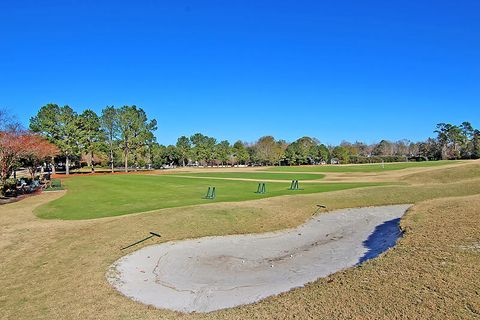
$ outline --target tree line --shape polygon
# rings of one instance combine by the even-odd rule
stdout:
[[[65,170],[68,175],[72,163],[84,163],[93,169],[95,165],[109,166],[112,171],[119,166],[125,170],[143,168],[157,168],[176,166],[269,165],[300,165],[334,163],[364,163],[450,159],[476,159],[480,157],[480,131],[467,122],[456,125],[445,123],[438,124],[434,132],[436,136],[425,141],[415,142],[407,140],[394,141],[382,140],[378,143],[368,144],[358,141],[352,143],[345,141],[336,146],[327,145],[312,137],[302,137],[290,143],[284,140],[278,140],[271,136],[264,136],[252,143],[237,141],[232,144],[228,140],[219,141],[215,138],[199,133],[189,136],[180,136],[175,145],[162,145],[157,142],[154,133],[157,128],[157,121],[149,118],[144,110],[134,105],[121,107],[107,106],[98,114],[90,109],[78,113],[67,105],[48,104],[41,107],[35,116],[30,119],[29,130],[23,129],[16,123],[10,121],[6,112],[0,112],[0,159],[2,182],[10,176],[14,167],[25,166],[34,171],[42,163],[50,163],[54,171],[55,164],[64,163]]]
[[[441,123],[437,125],[435,132],[438,136],[419,142],[413,142],[405,139],[397,141],[382,140],[378,143],[368,144],[359,141],[352,143],[345,141],[336,146],[323,144],[318,139],[310,137],[302,137],[293,142],[289,143],[284,140],[277,140],[272,136],[263,136],[253,143],[237,141],[232,145],[226,140],[218,142],[215,138],[198,133],[189,137],[185,136],[179,137],[175,145],[164,146],[154,142],[151,148],[150,158],[144,160],[158,168],[166,165],[171,166],[199,165],[204,166],[235,165],[300,165],[337,163],[348,164],[409,161],[422,161],[448,159],[480,159],[480,131],[473,128],[469,122],[464,122],[459,126]]]

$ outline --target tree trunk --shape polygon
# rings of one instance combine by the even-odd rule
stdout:
[[[68,154],[66,157],[66,175],[69,175],[69,170],[70,162]]]
[[[114,165],[113,154],[113,150],[111,147],[110,152],[110,156],[111,168],[111,172],[114,173]]]
[[[125,163],[124,167],[124,171],[127,172],[128,172],[128,154],[126,151],[124,154],[125,158],[124,163]]]
[[[186,159],[182,158],[182,167],[185,167],[185,160]]]
[[[55,164],[54,157],[52,157],[52,163],[51,161],[52,168],[52,172],[51,172],[53,175],[56,174]]]
[[[93,174],[94,171],[94,153],[95,152],[91,151],[91,156],[90,154],[91,160],[91,170]]]

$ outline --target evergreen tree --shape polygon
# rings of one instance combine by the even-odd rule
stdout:
[[[109,153],[109,161],[112,174],[114,171],[114,165],[115,143],[118,139],[119,129],[119,122],[117,109],[112,106],[108,106],[102,110],[101,121],[101,127],[104,132]]]
[[[185,162],[188,161],[188,157],[190,156],[191,148],[191,142],[188,137],[184,136],[182,136],[178,138],[176,145],[177,151],[183,167],[185,167]]]
[[[83,113],[79,115],[80,135],[80,139],[82,148],[85,153],[89,156],[88,160],[88,164],[93,170],[94,164],[94,153],[98,152],[101,148],[106,138],[104,133],[101,128],[101,123],[100,119],[94,111],[87,109]]]
[[[143,150],[144,152],[149,142],[156,141],[153,132],[156,128],[157,123],[155,119],[149,121],[144,110],[133,105],[134,106],[124,106],[118,110],[118,124],[120,136],[120,146],[123,152],[125,172],[128,172],[128,159],[131,154],[136,168],[138,165],[139,156]]]

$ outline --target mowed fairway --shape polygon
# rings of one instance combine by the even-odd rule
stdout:
[[[434,167],[458,163],[462,161],[450,161],[446,160],[444,161],[436,161],[414,162],[386,163],[382,165],[381,163],[372,164],[350,165],[328,165],[306,166],[292,166],[272,167],[268,169],[269,171],[292,172],[366,172],[378,172],[396,170],[411,168]]]
[[[267,194],[256,194],[258,183],[254,181],[194,179],[190,178],[165,175],[102,175],[100,176],[81,176],[65,179],[64,184],[67,190],[66,195],[37,209],[36,214],[42,218],[52,218],[73,220],[106,217],[149,211],[159,209],[217,202],[226,202],[250,200],[292,194],[302,194],[334,191],[361,187],[382,185],[378,183],[311,183],[299,186],[304,190],[291,191],[287,189],[291,185],[287,182],[270,182],[266,184]],[[216,198],[212,200],[203,199],[209,186],[216,186]]]
[[[263,180],[316,180],[323,179],[325,175],[321,174],[301,173],[287,173],[265,172],[203,172],[199,173],[193,172],[191,173],[184,173],[174,174],[177,176],[182,176],[214,178],[237,179],[249,179],[262,181]]]

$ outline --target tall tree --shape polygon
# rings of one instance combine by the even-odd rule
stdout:
[[[289,165],[297,165],[302,164],[302,161],[304,161],[302,154],[301,146],[297,143],[293,141],[287,148],[285,152],[285,157]]]
[[[298,139],[289,145],[286,149],[286,155],[287,161],[291,164],[313,164],[319,160],[317,149],[317,145],[319,144],[319,140],[309,137],[305,136]]]
[[[166,148],[165,153],[166,151],[166,157],[169,166],[173,166],[175,164],[179,162],[179,158],[178,149],[173,145],[168,145]]]
[[[473,152],[473,143],[474,129],[470,122],[469,122],[464,121],[459,127],[461,132],[460,142],[460,146],[461,150],[460,149],[461,157],[464,158],[472,158]]]
[[[393,143],[394,155],[399,156],[408,156],[409,154],[409,147],[411,143],[412,142],[406,139],[402,139],[404,140],[399,140]]]
[[[418,144],[418,153],[417,155],[427,160],[437,160],[442,159],[442,148],[441,144],[437,140],[430,138],[427,139],[427,140]]]
[[[114,173],[114,162],[115,146],[115,142],[118,138],[119,130],[117,109],[113,106],[108,106],[102,110],[102,114],[100,119],[101,121],[101,126],[103,130],[105,135],[109,153],[109,160],[111,168],[111,172]]]
[[[361,156],[365,157],[370,156],[371,152],[371,148],[366,144],[365,143],[360,141],[357,141],[351,145],[357,150],[359,156]]]
[[[223,165],[228,162],[229,159],[232,152],[232,149],[229,142],[227,140],[223,140],[215,146],[215,154],[216,158],[221,165]]]
[[[152,161],[153,166],[156,168],[160,168],[167,163],[166,156],[166,147],[157,143],[153,143],[151,147]]]
[[[328,162],[330,158],[330,154],[328,149],[326,145],[324,144],[320,144],[316,146],[317,150],[318,160],[322,162]]]
[[[82,149],[88,156],[88,164],[93,170],[94,164],[94,154],[99,151],[102,145],[106,138],[104,133],[101,128],[101,122],[99,116],[93,111],[87,108],[83,113],[79,115],[80,135]]]
[[[125,172],[128,172],[128,159],[130,155],[133,155],[135,166],[138,166],[138,155],[142,148],[146,147],[147,144],[155,140],[153,133],[156,129],[156,125],[157,123],[155,119],[149,121],[144,110],[133,105],[134,106],[124,106],[118,110],[118,124],[120,135],[120,143],[124,156]]]
[[[456,159],[460,157],[460,152],[459,147],[463,139],[461,130],[458,126],[446,123],[439,123],[436,128],[435,133],[437,133],[437,138],[442,148],[442,159]]]
[[[186,160],[187,162],[190,155],[191,149],[191,142],[189,138],[185,136],[182,136],[177,139],[176,146],[177,151],[178,155],[179,156],[182,163],[182,166],[185,167]]]
[[[78,155],[80,150],[80,142],[81,134],[78,116],[74,110],[67,105],[60,107],[55,104],[47,104],[40,109],[36,116],[30,119],[30,129],[35,132],[39,133],[58,147],[62,155],[65,156],[66,162],[66,174],[69,175],[70,163],[71,157]]]
[[[207,165],[212,165],[216,158],[215,148],[216,146],[216,139],[212,137],[207,137],[205,144],[207,159],[206,157],[207,163]]]
[[[389,156],[393,155],[393,147],[392,143],[386,140],[381,140],[374,148],[372,152],[373,155],[382,156]]]
[[[347,148],[340,146],[338,146],[334,148],[332,152],[332,157],[337,158],[340,162],[341,163],[348,163],[349,161],[349,152]]]
[[[255,152],[254,158],[262,164],[267,165],[275,164],[279,163],[281,159],[285,156],[285,150],[287,146],[286,141],[275,141],[274,136],[263,136],[255,143],[254,148],[254,154]]]
[[[40,133],[43,136],[47,138],[50,142],[54,143],[60,138],[61,134],[61,128],[58,126],[59,116],[61,112],[61,108],[56,104],[48,104],[41,107],[36,116],[30,119],[30,128],[32,131]]]
[[[250,158],[249,154],[245,145],[242,141],[238,141],[236,142],[235,142],[232,148],[232,152],[234,159],[235,162],[239,164],[246,164],[249,162]]]
[[[215,159],[215,148],[216,140],[215,138],[206,136],[200,133],[196,133],[190,137],[190,142],[191,140],[193,146],[192,149],[192,156],[194,160],[202,164],[208,165],[208,163]]]
[[[480,157],[480,130],[475,129],[472,136],[472,158],[477,159],[479,159]]]

